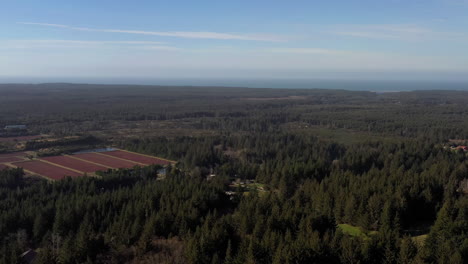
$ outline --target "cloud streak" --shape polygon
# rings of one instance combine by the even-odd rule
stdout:
[[[92,45],[107,45],[112,44],[133,45],[155,45],[164,44],[164,42],[152,41],[99,41],[77,40],[69,40],[49,39],[46,39],[42,40],[12,40],[16,42],[44,44],[71,44]]]
[[[24,49],[47,48],[95,48],[114,47],[112,46],[135,48],[150,50],[180,50],[179,48],[168,46],[163,42],[151,41],[99,41],[77,40],[42,39],[44,40],[8,40],[0,42],[0,48],[13,49]]]
[[[415,25],[397,24],[376,24],[374,25],[338,25],[332,27],[325,32],[330,34],[344,36],[362,38],[373,39],[396,40],[411,41],[434,40],[464,40],[468,39],[468,35],[466,33],[452,32],[443,32],[435,31],[431,29]]]
[[[327,55],[333,55],[342,54],[346,53],[346,52],[338,50],[327,49],[317,48],[272,48],[270,49],[269,49],[264,50],[268,52],[279,53],[306,54]]]
[[[206,39],[229,40],[261,41],[274,42],[278,42],[284,41],[286,40],[278,36],[273,36],[256,34],[252,35],[244,34],[233,34],[227,33],[209,32],[199,31],[201,32],[179,31],[150,31],[134,30],[112,29],[101,29],[82,27],[77,27],[65,25],[57,24],[44,23],[26,22],[19,22],[19,24],[28,25],[32,25],[48,27],[52,27],[72,30],[81,31],[97,32],[114,33],[135,34],[140,35],[146,35],[168,37],[184,38],[197,39]]]

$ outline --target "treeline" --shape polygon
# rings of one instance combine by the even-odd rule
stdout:
[[[244,199],[231,217],[224,216],[205,228],[214,232],[214,241],[218,241],[220,233],[226,236],[221,248],[216,244],[209,246],[205,251],[199,248],[199,241],[206,241],[206,234],[202,231],[191,240],[193,263],[210,263],[209,257],[217,255],[213,263],[226,256],[226,249],[235,263],[261,263],[284,262],[290,257],[284,252],[296,252],[290,259],[291,263],[332,262],[397,263],[425,262],[456,263],[467,259],[467,247],[468,217],[465,213],[467,198],[457,191],[460,182],[468,175],[466,154],[461,151],[449,151],[441,145],[425,140],[409,140],[397,142],[369,142],[347,146],[319,140],[313,137],[302,135],[263,134],[259,135],[191,138],[183,137],[170,140],[163,138],[130,141],[122,146],[137,151],[180,158],[185,168],[194,168],[192,175],[206,174],[214,170],[220,176],[254,179],[262,183],[266,183],[271,191],[266,197],[257,198],[257,193]],[[327,250],[335,252],[329,259],[316,258],[321,249],[307,258],[300,249],[291,250],[290,245],[304,245],[305,241],[295,241],[294,234],[299,236],[306,232],[310,238],[314,230],[297,230],[307,217],[321,220],[308,220],[310,225],[323,222],[331,223],[328,243],[319,235],[316,239],[321,246],[330,243]],[[365,241],[344,235],[340,230],[336,230],[336,223],[345,223],[360,227],[365,230],[377,232],[377,236]],[[412,238],[430,232],[424,247]],[[340,251],[341,243],[350,243],[348,253],[354,256],[342,256]],[[445,215],[444,226],[435,225],[430,229],[434,222],[439,222],[448,205],[451,215]],[[294,237],[287,241],[273,240],[264,245],[270,236],[283,238],[288,234]],[[253,241],[252,233],[257,225],[261,226],[260,237]],[[439,249],[439,243],[431,244],[434,240],[448,244],[444,252]],[[445,238],[441,239],[436,228],[444,228]],[[254,247],[254,253],[248,253],[248,247]],[[237,230],[232,234],[227,234],[225,230]],[[255,257],[263,251],[267,256]],[[270,231],[267,227],[269,222],[273,223]],[[338,236],[340,241],[333,240],[333,236]],[[251,225],[240,228],[241,223]],[[411,258],[404,256],[399,254],[410,254]],[[278,218],[269,219],[273,215]],[[215,226],[220,228],[214,231]]]
[[[425,244],[419,244],[408,235],[402,233],[399,221],[389,203],[385,205],[379,219],[380,225],[377,234],[369,238],[354,237],[346,234],[336,226],[337,220],[327,213],[327,208],[321,208],[314,203],[315,193],[308,182],[302,190],[297,190],[292,197],[287,199],[270,194],[264,197],[251,196],[244,198],[234,214],[217,218],[213,216],[189,238],[187,256],[190,263],[465,263],[467,258],[466,215],[467,198],[445,202],[440,212],[435,225],[431,230]]]
[[[181,158],[180,169],[171,168],[166,180],[158,181],[155,176],[157,166],[133,171],[124,170],[104,173],[101,179],[83,178],[29,185],[21,184],[21,170],[12,170],[3,172],[0,208],[6,209],[0,219],[3,242],[4,263],[13,263],[26,247],[39,248],[38,263],[124,263],[132,261],[168,263],[433,263],[463,263],[467,260],[468,246],[468,198],[456,192],[458,184],[467,174],[465,153],[449,151],[436,144],[415,140],[393,143],[371,142],[348,146],[323,141],[310,136],[266,134],[256,136],[155,139],[127,142],[127,147],[149,153],[166,154]],[[226,195],[228,177],[253,178],[269,187],[268,191],[252,191],[245,195],[240,192],[233,196]],[[352,236],[337,226],[344,223],[360,227],[373,235],[367,236]],[[208,182],[204,173],[212,169],[219,176]],[[425,242],[417,241],[414,236],[428,233]],[[177,249],[181,255],[174,255]],[[166,149],[157,147],[164,144]]]
[[[167,180],[157,181],[155,175],[157,167],[138,170],[133,172],[125,170],[103,174],[101,179],[91,178],[68,179],[54,183],[24,184],[21,170],[8,170],[1,173],[1,229],[4,263],[14,263],[22,251],[29,247],[40,249],[39,260],[45,263],[107,263],[118,263],[138,259],[151,259],[163,249],[156,246],[158,241],[177,240],[183,250],[182,263],[308,263],[312,262],[341,263],[463,263],[467,256],[467,197],[456,192],[459,181],[467,176],[466,155],[462,152],[448,151],[439,145],[418,141],[391,143],[373,142],[349,146],[326,142],[308,136],[267,134],[255,136],[155,139],[128,142],[127,147],[144,152],[182,157],[181,172],[171,168]],[[225,178],[236,177],[255,179],[269,186],[270,191],[259,193],[252,192],[245,196],[240,194],[230,199],[223,193],[226,189]],[[352,224],[377,233],[366,239],[350,236],[336,226],[341,223]],[[411,237],[418,228],[423,233],[430,231],[425,243],[420,244]],[[213,168],[219,176],[217,181],[205,181],[203,172]],[[170,264],[176,257],[170,255],[166,260]],[[428,223],[433,227],[426,231]]]
[[[465,103],[468,98],[468,92],[440,91],[426,91],[378,94],[370,92],[357,92],[334,90],[304,89],[263,89],[204,87],[121,86],[56,84],[44,84],[42,85],[1,85],[0,89],[2,93],[0,119],[0,124],[15,123],[27,124],[32,133],[51,133],[61,135],[71,135],[96,130],[130,127],[138,122],[163,121],[183,122],[185,127],[195,130],[207,130],[219,132],[231,132],[238,131],[263,133],[283,130],[287,125],[294,124],[302,127],[332,129],[382,135],[415,138],[423,136],[439,140],[468,138],[468,107]]]
[[[89,136],[84,136],[69,138],[49,140],[45,139],[29,141],[25,143],[25,150],[35,150],[43,148],[60,147],[80,146],[87,145],[96,145],[101,143],[103,141],[91,135],[87,135]]]
[[[395,263],[468,263],[468,197],[456,189],[468,176],[467,153],[446,148],[448,144],[457,144],[468,138],[468,92],[416,92],[383,94],[344,91],[110,86],[47,84],[35,86],[2,87],[0,120],[26,123],[33,131],[69,135],[98,130],[118,147],[179,161],[177,167],[169,168],[165,180],[156,179],[157,167],[105,172],[98,178],[79,178],[53,182],[33,181],[20,170],[0,171],[0,263],[18,263],[20,254],[29,248],[38,250],[38,263]],[[262,188],[229,187],[233,180],[261,184]],[[131,134],[141,129],[141,123],[146,124],[144,137]],[[185,135],[171,134],[171,127],[184,130]],[[115,128],[128,130],[122,135]],[[30,148],[42,147],[28,142]],[[207,180],[209,174],[217,175]]]
[[[306,180],[313,180],[318,184],[327,186],[326,192],[319,192],[318,197],[337,196],[349,193],[350,197],[332,198],[337,201],[346,201],[350,203],[354,200],[360,201],[361,205],[349,209],[362,216],[367,213],[355,211],[360,207],[366,210],[365,205],[372,195],[381,196],[394,193],[419,197],[399,197],[398,200],[411,201],[415,204],[408,204],[408,210],[416,213],[412,216],[400,215],[405,219],[415,219],[425,211],[434,217],[445,196],[454,197],[459,182],[467,176],[467,158],[463,151],[449,151],[441,145],[419,140],[408,140],[395,143],[371,142],[347,146],[304,135],[272,134],[257,135],[195,138],[187,137],[175,138],[171,140],[160,138],[141,140],[133,140],[122,144],[121,146],[139,152],[170,157],[181,161],[185,168],[199,167],[202,171],[213,170],[220,175],[245,179],[255,179],[259,182],[266,183],[279,190],[282,185],[293,191]],[[382,201],[389,201],[383,197],[374,205],[377,209],[383,207]],[[338,212],[343,211],[344,206],[330,205]],[[365,197],[357,194],[366,191],[370,195]],[[430,202],[432,206],[426,207],[425,202]],[[328,185],[336,185],[331,189]]]
[[[223,193],[223,185],[215,182],[207,183],[179,175],[176,170],[168,170],[173,172],[163,181],[156,181],[156,171],[160,168],[156,166],[131,171],[123,170],[105,173],[100,179],[87,177],[58,181],[52,184],[44,182],[37,184],[21,186],[22,170],[7,170],[1,172],[0,207],[2,211],[0,218],[1,254],[0,263],[19,263],[21,253],[28,248],[40,248],[36,263],[121,263],[151,249],[151,242],[154,237],[168,238],[178,236],[184,236],[194,231],[204,220],[209,212],[216,211],[222,212],[229,209],[230,201]]]

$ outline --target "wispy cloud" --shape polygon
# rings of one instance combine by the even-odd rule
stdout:
[[[70,40],[48,39],[41,40],[5,40],[0,43],[0,48],[13,49],[24,49],[47,48],[100,48],[116,46],[121,47],[126,47],[153,50],[179,50],[179,48],[174,47],[166,45],[164,42],[150,41],[103,41],[81,40]]]
[[[201,39],[235,40],[262,41],[276,42],[285,41],[283,37],[258,34],[248,35],[250,34],[233,34],[229,33],[207,32],[171,31],[149,31],[135,30],[113,29],[100,29],[83,27],[79,27],[57,24],[44,23],[24,22],[19,22],[19,24],[40,26],[60,28],[72,30],[97,32],[116,33],[147,35],[182,38]]]
[[[341,54],[345,53],[344,51],[328,49],[316,48],[272,48],[270,49],[265,49],[264,51],[276,53],[284,53],[305,54],[320,54],[324,55]]]
[[[448,40],[446,39],[456,40],[467,39],[468,37],[467,33],[453,32],[442,32],[433,30],[429,28],[423,27],[417,25],[395,24],[376,24],[374,25],[339,25],[330,27],[326,32],[331,34],[344,36],[373,39],[389,39],[410,41],[427,40],[435,40],[439,39]]]
[[[156,45],[163,44],[166,42],[152,41],[104,41],[82,40],[71,40],[49,39],[39,40],[12,40],[16,42],[43,44],[70,44],[91,45],[103,45],[116,44],[137,45]]]
[[[143,46],[142,49],[147,50],[157,50],[174,51],[179,51],[183,50],[183,49],[175,47],[167,46],[159,46],[153,45],[155,46]]]

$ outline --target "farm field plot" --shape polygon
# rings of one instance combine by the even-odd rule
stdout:
[[[52,156],[42,157],[38,157],[32,160],[26,158],[28,152],[17,152],[0,154],[0,169],[8,168],[7,163],[12,167],[19,167],[24,168],[27,173],[35,174],[56,180],[69,176],[73,177],[82,176],[86,173],[89,174],[99,171],[106,171],[109,169],[132,168],[135,166],[143,166],[155,164],[163,165],[167,165],[173,162],[158,158],[121,150],[111,149],[113,150],[102,152],[88,152],[71,155]]]
[[[131,168],[138,165],[141,165],[131,161],[121,160],[120,159],[95,153],[84,153],[82,154],[78,154],[71,156],[81,159],[113,168]]]
[[[18,157],[12,156],[10,157],[0,157],[0,163],[12,162],[16,162],[24,160],[23,159]]]
[[[13,153],[8,153],[0,154],[0,158],[11,157],[22,157],[26,155],[26,153],[24,152],[11,152]]]
[[[83,175],[74,171],[59,167],[50,164],[37,160],[31,161],[17,162],[12,165],[23,168],[26,170],[55,180],[57,179],[61,179],[67,176],[75,177],[77,176],[81,176]]]
[[[141,163],[148,165],[156,164],[161,165],[167,165],[171,163],[170,161],[160,159],[155,157],[151,157],[143,155],[136,153],[119,150],[115,151],[104,152],[100,154],[102,154],[106,155],[120,158],[136,162]]]
[[[67,156],[52,156],[50,157],[44,157],[40,159],[43,160],[62,166],[87,173],[89,173],[99,171],[105,171],[109,168],[95,164]]]
[[[0,138],[0,142],[4,142],[21,141],[27,141],[43,137],[40,135],[36,135],[34,136],[26,136],[8,137],[4,137]]]

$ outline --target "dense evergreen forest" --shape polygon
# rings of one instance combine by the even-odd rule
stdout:
[[[59,147],[72,143],[74,149],[81,144],[117,147],[179,161],[176,165],[168,168],[165,178],[157,177],[158,166],[101,172],[99,177],[82,177],[51,182],[26,175],[21,169],[0,170],[0,263],[22,263],[21,254],[30,248],[37,252],[35,263],[218,263],[226,264],[263,263],[468,263],[468,191],[462,183],[468,179],[468,153],[450,146],[466,145],[468,138],[468,91],[428,91],[389,93],[355,92],[340,90],[253,89],[245,88],[78,85],[72,84],[43,84],[38,85],[0,85],[0,127],[13,124],[26,124],[30,135],[40,134],[65,140],[26,142],[24,149]],[[11,145],[0,149],[11,152]],[[67,142],[71,136],[78,138]]]

